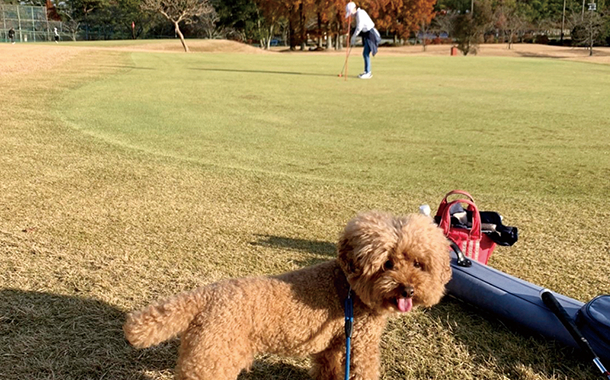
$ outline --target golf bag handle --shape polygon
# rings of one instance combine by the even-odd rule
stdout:
[[[440,219],[442,217],[442,213],[447,207],[448,202],[448,198],[452,195],[462,195],[464,196],[473,203],[475,202],[473,197],[467,192],[462,190],[455,190],[448,192],[444,197],[440,204],[436,215],[437,219]]]
[[[478,209],[474,203],[468,200],[464,199],[460,199],[452,202],[446,206],[441,217],[440,221],[439,226],[443,231],[445,235],[448,235],[451,228],[451,217],[450,212],[451,206],[458,203],[467,204],[470,211],[472,211],[472,226],[470,230],[470,236],[471,240],[481,240],[482,236],[480,215]]]
[[[444,200],[445,201],[447,201],[447,199],[449,196],[457,194],[466,196],[470,201],[475,202],[473,197],[467,192],[462,190],[456,190],[458,189],[451,191],[445,195]]]

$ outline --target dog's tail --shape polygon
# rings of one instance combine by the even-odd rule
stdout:
[[[134,346],[138,348],[143,348],[158,344],[164,341],[174,337],[185,331],[196,315],[205,307],[210,297],[209,291],[205,286],[192,291],[181,293],[158,303],[151,305],[140,311],[129,314],[123,328],[127,340]]]

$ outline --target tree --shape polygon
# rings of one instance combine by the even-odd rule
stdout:
[[[399,39],[404,40],[408,39],[411,33],[417,32],[424,25],[429,25],[434,15],[434,5],[437,0],[369,0],[367,4],[363,6],[368,12],[374,21],[378,30],[383,30],[394,34],[395,42]]]
[[[469,53],[476,54],[478,50],[478,41],[480,33],[470,12],[466,14],[460,14],[455,18],[454,33],[458,47],[457,47],[464,55],[468,55]]]
[[[242,41],[259,40],[261,25],[266,24],[265,20],[261,20],[261,13],[254,0],[210,0],[217,13],[218,19],[216,23],[217,35]]]
[[[180,23],[191,24],[195,18],[208,14],[214,11],[208,0],[142,0],[141,7],[144,11],[156,12],[162,15],[173,24],[175,32],[179,37],[186,53],[189,49],[185,42],[183,34],[180,29]]]
[[[593,55],[593,44],[601,33],[603,28],[603,21],[598,12],[592,11],[588,11],[583,14],[585,15],[577,14],[573,14],[571,18],[572,30],[571,35],[573,43],[579,46],[587,46],[589,49],[589,55]]]
[[[254,0],[257,6],[257,20],[256,18],[257,33],[262,47],[269,49],[276,30],[280,24],[282,20],[286,19],[288,15],[287,1]]]
[[[458,45],[458,49],[465,55],[471,53],[476,54],[478,50],[478,43],[483,37],[485,33],[493,23],[493,19],[489,2],[484,2],[474,1],[475,7],[473,13],[459,14],[456,18],[454,29],[454,37],[456,38]]]
[[[516,2],[505,2],[496,8],[495,15],[495,27],[503,34],[509,50],[510,50],[516,36],[521,33],[526,23],[520,14]]]
[[[460,15],[455,11],[446,11],[442,10],[444,11],[439,12],[433,20],[432,27],[436,34],[439,36],[442,34],[447,34],[445,35],[451,36],[455,34],[454,32],[457,18]]]

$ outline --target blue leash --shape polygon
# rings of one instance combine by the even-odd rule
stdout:
[[[345,324],[346,346],[346,359],[345,380],[349,380],[350,370],[350,362],[351,340],[353,328],[353,318],[354,320],[353,311],[353,300],[351,297],[351,286],[347,296],[345,300],[345,308],[344,306],[345,314]]]

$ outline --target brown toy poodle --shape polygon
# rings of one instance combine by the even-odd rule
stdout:
[[[429,217],[415,214],[404,217],[373,211],[359,215],[349,222],[340,237],[337,259],[277,276],[229,279],[180,294],[129,315],[124,326],[126,337],[135,347],[145,348],[179,335],[181,339],[176,374],[177,379],[235,380],[242,370],[250,367],[256,354],[269,353],[290,356],[311,356],[314,365],[310,372],[314,379],[343,380],[345,368],[345,328],[344,301],[351,289],[354,314],[350,379],[373,380],[379,377],[379,343],[388,315],[409,312],[415,305],[431,306],[438,303],[451,276],[449,246],[445,236]]]

